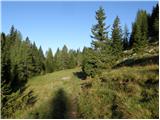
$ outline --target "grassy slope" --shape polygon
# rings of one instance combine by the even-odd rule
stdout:
[[[157,97],[158,91],[158,72],[159,70],[157,62],[157,57],[153,56],[158,56],[158,48],[156,44],[156,47],[151,47],[150,52],[146,54],[137,55],[133,55],[121,61],[119,61],[118,65],[113,69],[104,71],[100,78],[88,79],[84,81],[81,80],[76,76],[72,73],[80,72],[80,68],[65,70],[44,75],[35,77],[29,80],[27,86],[28,86],[24,93],[28,93],[31,89],[32,90],[37,100],[34,105],[24,110],[18,111],[16,113],[16,118],[57,118],[61,115],[61,118],[120,118],[152,118],[157,117],[158,109],[158,101]],[[152,59],[148,61],[146,57],[152,57],[152,55],[154,59],[154,63],[152,65]],[[124,63],[120,65],[119,63]],[[142,59],[145,58],[145,61]],[[155,48],[155,50],[151,49]],[[57,114],[58,116],[54,115]]]
[[[158,118],[159,114],[159,87],[159,67],[158,62],[159,54],[158,50],[159,48],[157,44],[148,48],[147,47],[145,52],[140,54],[136,54],[128,56],[124,59],[117,62],[117,65],[110,70],[104,70],[103,74],[99,77],[91,79],[91,87],[85,88],[81,91],[78,101],[79,107],[78,112],[80,118],[130,118],[134,119],[141,118]],[[127,54],[130,52],[132,51],[128,51]],[[149,51],[148,54],[146,51]]]
[[[35,95],[37,100],[35,104],[31,107],[26,110],[20,111],[17,112],[16,118],[39,118],[49,118],[53,117],[49,115],[51,104],[54,97],[59,90],[62,90],[64,95],[67,97],[66,103],[65,103],[67,106],[67,110],[63,112],[67,112],[67,116],[65,116],[66,118],[73,117],[75,116],[73,115],[72,115],[74,111],[73,108],[70,107],[70,104],[72,104],[73,100],[77,98],[76,97],[80,89],[80,84],[79,86],[80,81],[73,73],[81,70],[78,68],[75,69],[72,69],[59,71],[57,72],[51,73],[44,75],[35,77],[29,80],[27,85],[28,87],[25,92],[27,93],[27,92],[31,90],[34,91],[34,95]],[[71,100],[72,102],[70,102]]]
[[[159,103],[158,98],[158,87],[159,80],[158,73],[158,69],[159,71],[158,65],[148,65],[146,66],[145,66],[123,67],[108,71],[103,73],[103,74],[100,78],[98,77],[91,80],[92,85],[88,88],[83,88],[83,89],[80,94],[78,101],[79,107],[78,111],[79,115],[78,117],[83,118],[103,118],[107,119],[110,118],[126,118],[124,119],[130,118],[134,119],[143,118],[158,118],[158,113],[159,106],[158,108]]]

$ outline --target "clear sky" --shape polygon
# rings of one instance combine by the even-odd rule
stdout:
[[[121,21],[121,26],[124,26],[125,23],[131,31],[131,25],[135,18],[138,9],[143,9],[150,13],[151,13],[153,7],[158,2],[154,1],[147,1],[139,2],[141,1],[131,2],[115,2],[117,1],[109,2],[92,2],[63,2],[35,2],[31,1],[25,2],[11,2],[2,2],[2,31],[6,33],[10,33],[9,32],[11,25],[14,25],[16,29],[18,29],[22,33],[24,40],[27,35],[31,41],[35,41],[38,47],[41,45],[44,52],[50,47],[54,54],[58,47],[62,48],[65,43],[69,49],[76,49],[80,48],[81,49],[85,46],[90,46],[92,39],[90,38],[91,32],[91,27],[96,23],[95,16],[95,11],[102,5],[105,10],[107,18],[106,20],[106,24],[111,26],[110,29],[111,29],[113,22],[114,18],[118,15]]]

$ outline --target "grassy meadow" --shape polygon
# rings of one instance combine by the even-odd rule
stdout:
[[[28,82],[24,94],[26,94],[32,90],[35,97],[35,103],[31,106],[26,109],[20,110],[15,113],[15,118],[158,118],[158,92],[158,88],[159,78],[158,74],[159,70],[158,63],[158,58],[155,59],[156,53],[149,56],[147,54],[146,59],[153,58],[145,64],[143,63],[147,61],[141,61],[142,58],[137,56],[133,57],[133,61],[128,63],[128,59],[117,64],[117,66],[111,69],[108,69],[103,72],[100,77],[98,76],[94,78],[89,77],[85,78],[80,68],[71,69],[50,73],[43,75],[31,78]],[[132,62],[134,61],[140,60],[140,62]],[[125,63],[123,65],[120,63]]]
[[[65,114],[64,118],[69,118],[71,114],[73,117],[72,112],[74,110],[71,110],[70,104],[74,104],[70,102],[75,99],[75,98],[80,90],[80,79],[73,74],[75,72],[80,71],[80,68],[75,68],[77,69],[72,69],[64,70],[40,76],[35,77],[29,80],[26,86],[27,86],[26,90],[25,90],[24,94],[30,91],[30,90],[34,91],[34,94],[36,98],[36,101],[34,105],[27,108],[27,109],[16,112],[16,118],[50,118],[54,117],[51,115],[54,113],[51,113],[53,104],[52,104],[54,99],[57,99],[56,103],[57,102],[64,98],[64,101],[61,101],[63,102],[58,105],[63,104],[65,105],[61,107],[66,107],[66,110],[59,114],[63,115]],[[60,94],[60,98],[56,97],[58,98],[54,97],[57,95],[57,97],[59,93]],[[60,109],[64,109],[62,108],[57,108]],[[61,112],[61,110],[57,111],[60,112]]]

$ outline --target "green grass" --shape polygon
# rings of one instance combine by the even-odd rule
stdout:
[[[130,52],[128,57],[127,53],[132,51],[125,52],[127,57],[117,62],[117,66],[111,69],[107,69],[103,71],[101,75],[94,78],[89,77],[85,80],[84,80],[86,76],[83,73],[80,68],[64,70],[43,75],[31,78],[26,85],[27,87],[23,95],[30,93],[28,92],[33,91],[33,95],[35,96],[36,100],[35,104],[24,108],[24,109],[16,111],[13,118],[77,118],[132,118],[136,119],[141,118],[159,118],[159,75],[158,56],[159,58],[157,44],[155,44],[154,47],[147,48],[145,54],[141,55],[140,54],[132,55]]]
[[[33,94],[36,98],[35,104],[26,108],[22,110],[16,111],[14,118],[76,118],[136,118],[158,118],[158,85],[159,81],[158,72],[159,68],[157,64],[153,65],[141,66],[122,67],[115,69],[111,69],[104,71],[100,77],[92,78],[87,78],[86,80],[82,80],[73,74],[81,71],[80,68],[64,70],[44,75],[31,78],[26,85],[27,87],[24,93],[25,94],[32,90]],[[73,112],[76,112],[76,115],[73,115]]]
[[[116,69],[112,69],[104,71],[100,77],[92,78],[87,78],[86,80],[82,80],[73,74],[81,71],[80,68],[64,70],[40,76],[35,77],[29,80],[27,84],[27,88],[24,93],[25,94],[32,90],[34,95],[37,100],[33,106],[30,106],[22,110],[16,111],[14,119],[15,118],[75,118],[134,118],[158,118],[158,84],[159,80],[158,75],[158,65],[153,65],[141,66],[125,67],[121,67]],[[73,115],[72,112],[76,112],[76,115]]]
[[[158,118],[159,114],[158,109],[159,109],[158,104],[159,106],[158,97],[159,97],[158,92],[159,87],[158,86],[159,80],[158,73],[158,69],[159,71],[158,65],[146,65],[148,66],[143,66],[123,67],[115,69],[109,70],[108,70],[101,75],[101,77],[98,77],[91,80],[92,82],[92,87],[90,88],[84,88],[80,94],[79,101],[78,100],[79,108],[78,112],[80,118],[130,118],[134,119],[143,118]]]
[[[54,97],[58,91],[58,90],[62,89],[63,91],[67,98],[68,96],[68,101],[73,98],[74,96],[78,96],[77,95],[80,90],[80,79],[75,76],[74,75],[73,73],[81,70],[79,69],[81,68],[75,68],[77,69],[72,69],[64,70],[40,76],[34,77],[28,81],[27,85],[27,89],[26,89],[24,94],[31,90],[34,91],[34,95],[35,95],[37,100],[34,105],[23,110],[17,111],[15,116],[17,117],[15,118],[34,118],[38,116],[40,118],[46,118],[46,117],[50,118],[49,114],[47,117],[47,115],[50,110],[50,106],[52,105],[52,101],[54,98]],[[69,102],[67,103],[67,105],[70,104]],[[68,107],[70,107],[69,105]]]
[[[158,61],[159,55],[159,47],[157,43],[153,44],[153,45],[146,47],[144,52],[139,54],[135,53],[131,50],[125,51],[123,56],[112,69],[108,69],[104,70],[102,74],[96,78],[90,79],[85,84],[91,84],[91,87],[83,87],[78,98],[78,117],[81,118],[93,118],[91,119],[98,118],[120,118],[129,119],[127,118],[134,119],[148,119],[159,118],[159,59]]]

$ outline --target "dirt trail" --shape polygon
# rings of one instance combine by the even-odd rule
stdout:
[[[68,117],[70,119],[77,119],[78,115],[77,109],[78,105],[77,106],[78,102],[78,97],[79,89],[77,84],[76,86],[73,82],[72,86],[73,84],[72,88],[73,86],[72,91],[72,92],[70,96],[69,108]]]
[[[71,119],[76,119],[77,117],[77,97],[72,97],[70,102],[70,106],[68,114],[68,118]]]

